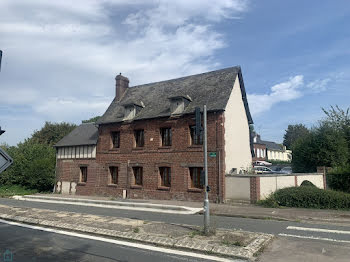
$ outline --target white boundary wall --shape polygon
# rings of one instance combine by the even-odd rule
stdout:
[[[225,182],[225,189],[226,199],[239,200],[250,200],[250,179],[247,177],[227,176],[226,175]]]
[[[265,199],[272,193],[279,189],[283,188],[296,186],[300,186],[303,181],[307,180],[311,182],[316,186],[320,188],[324,189],[324,173],[294,173],[292,174],[278,174],[244,175],[226,175],[225,180],[225,199],[240,200],[249,200],[253,202],[260,199],[261,200]]]

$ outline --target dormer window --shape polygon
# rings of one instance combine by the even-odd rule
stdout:
[[[136,114],[136,110],[135,105],[127,105],[129,106],[125,106],[125,109],[124,120],[130,120],[134,118]]]
[[[185,109],[190,102],[191,102],[191,98],[188,96],[176,96],[168,98],[170,99],[170,110],[172,115],[182,114]]]
[[[124,120],[132,120],[137,114],[144,106],[142,102],[141,101],[140,105],[133,103],[124,105],[125,110],[124,115]]]

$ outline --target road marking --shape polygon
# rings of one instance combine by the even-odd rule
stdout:
[[[333,230],[328,229],[314,228],[297,227],[293,226],[288,226],[287,229],[291,230],[308,231],[317,232],[328,233],[345,234],[350,234],[350,231]]]
[[[0,219],[0,223],[5,223],[10,225],[23,227],[26,228],[54,233],[64,235],[93,240],[105,242],[114,244],[142,249],[175,255],[192,257],[209,260],[209,261],[230,262],[234,261],[237,262],[242,262],[245,260],[237,259],[233,260],[231,259],[213,256],[196,253],[177,250],[146,245],[137,243],[118,240],[89,235],[72,232],[50,228],[29,225]]]
[[[65,204],[70,205],[87,206],[104,208],[113,209],[118,209],[127,210],[140,211],[153,212],[160,213],[179,214],[183,214],[188,215],[195,214],[202,210],[202,208],[190,208],[192,209],[188,211],[178,210],[165,210],[154,208],[133,207],[121,206],[112,205],[108,205],[89,203],[81,203],[77,202],[61,201],[50,200],[38,199],[27,199],[20,197],[16,198],[13,199],[24,201],[35,202],[39,202],[57,204]]]
[[[310,236],[304,236],[288,234],[281,233],[277,235],[281,236],[290,237],[306,239],[319,240],[327,241],[332,242],[346,243],[350,243],[350,241],[346,240],[341,240],[326,238]]]

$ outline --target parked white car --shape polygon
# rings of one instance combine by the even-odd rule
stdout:
[[[273,170],[267,167],[261,166],[255,166],[254,169],[255,173],[258,174],[269,174],[276,173]]]

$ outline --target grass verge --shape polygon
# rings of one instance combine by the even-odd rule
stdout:
[[[35,190],[27,189],[21,186],[17,185],[13,185],[5,186],[7,185],[4,185],[0,186],[0,197],[4,198],[5,197],[10,197],[16,195],[22,195],[33,194],[37,193],[37,190]]]

